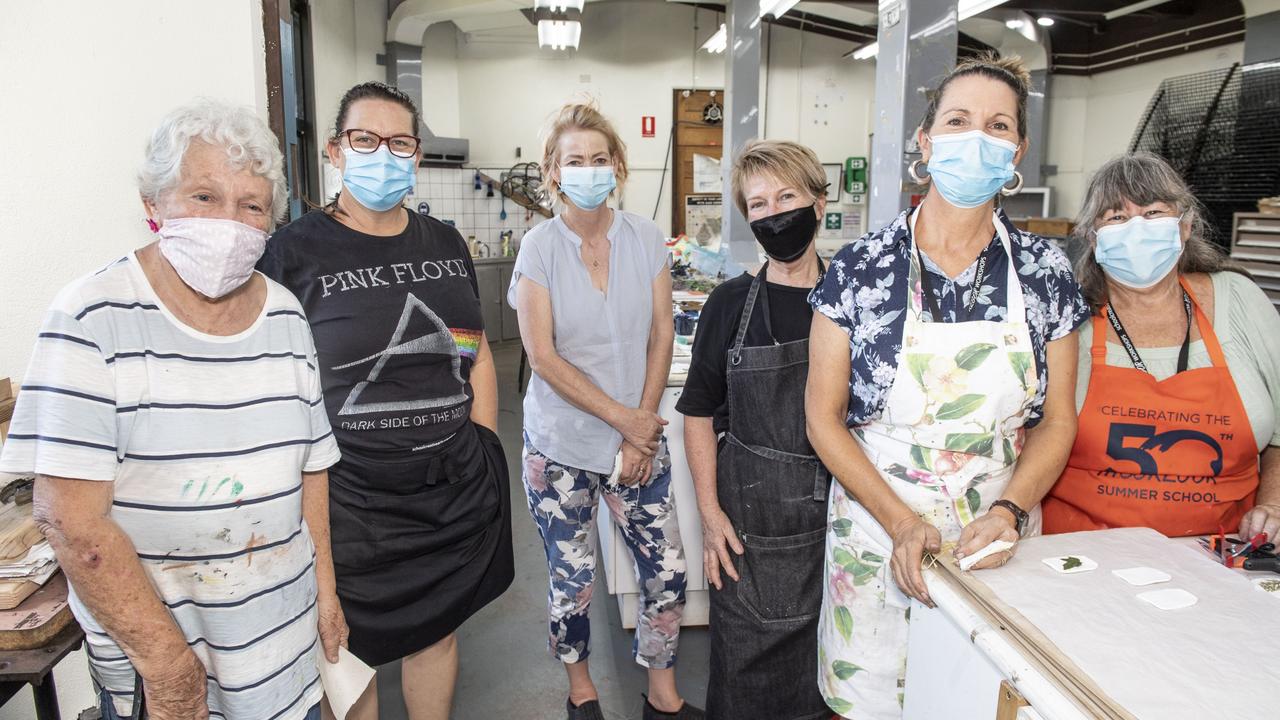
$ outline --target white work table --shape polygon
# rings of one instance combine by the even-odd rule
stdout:
[[[1280,576],[1227,569],[1189,538],[1172,540],[1144,527],[1030,538],[1022,542],[1016,557],[1003,568],[975,572],[971,575],[1043,637],[1034,645],[1074,664],[1079,673],[1131,717],[1141,720],[1185,720],[1276,717],[1280,703],[1276,671],[1280,664],[1280,597],[1255,589],[1253,580]],[[1087,720],[1091,717],[1072,697],[1069,684],[1056,680],[1015,641],[1005,627],[991,623],[973,594],[944,579],[940,570],[926,570],[926,581],[936,609],[912,602],[903,720],[1015,717],[1021,720]],[[1159,610],[1136,597],[1142,592],[1180,588],[1198,597],[1195,605],[1175,610]],[[1157,568],[1173,576],[1169,582],[1133,587],[1110,572],[1138,566]],[[1041,562],[1044,557],[1079,554],[1098,562],[1098,568],[1087,573],[1061,574]],[[1009,714],[996,716],[1002,681],[1013,687],[1030,704]]]

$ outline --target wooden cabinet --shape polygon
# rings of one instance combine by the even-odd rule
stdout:
[[[518,340],[520,336],[516,312],[506,304],[506,296],[514,266],[514,259],[491,262],[476,262],[475,269],[480,301],[487,339],[492,343],[508,340]]]

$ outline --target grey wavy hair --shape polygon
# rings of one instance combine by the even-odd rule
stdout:
[[[231,167],[238,169],[248,167],[252,173],[268,180],[272,186],[272,204],[270,210],[273,226],[283,218],[287,208],[287,192],[283,169],[283,159],[276,136],[252,109],[223,101],[201,98],[167,113],[147,143],[144,161],[138,173],[138,184],[141,195],[146,199],[154,202],[177,185],[181,179],[182,162],[192,140],[197,138],[211,145],[225,148]]]
[[[1096,226],[1106,212],[1122,207],[1126,200],[1142,207],[1159,201],[1173,205],[1191,227],[1177,266],[1180,274],[1232,271],[1251,277],[1245,268],[1228,257],[1221,248],[1209,239],[1210,227],[1205,219],[1204,208],[1178,173],[1160,157],[1146,152],[1137,152],[1113,158],[1103,165],[1091,179],[1072,234],[1072,240],[1089,249],[1076,262],[1076,277],[1091,308],[1096,312],[1109,300],[1104,272],[1095,259],[1092,251]]]

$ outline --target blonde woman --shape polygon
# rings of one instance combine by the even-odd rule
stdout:
[[[568,719],[604,720],[587,664],[590,631],[588,613],[594,582],[595,558],[591,540],[598,497],[601,492],[635,559],[644,597],[637,624],[634,649],[635,661],[649,670],[649,689],[643,718],[702,718],[702,711],[685,703],[677,692],[673,669],[685,599],[686,567],[670,480],[670,460],[657,411],[669,370],[673,337],[670,275],[662,232],[649,219],[609,208],[606,201],[627,178],[625,147],[609,121],[592,104],[568,104],[554,115],[544,141],[542,171],[549,191],[563,209],[557,217],[536,227],[524,237],[507,299],[518,311],[522,338],[534,373],[524,403],[524,480],[531,512],[544,541],[550,572],[550,644],[552,653],[565,664],[569,682]]]
[[[812,315],[808,297],[822,273],[814,242],[826,202],[826,177],[814,151],[795,142],[763,140],[747,144],[730,173],[733,197],[769,259],[756,275],[743,274],[715,288],[702,311],[690,371],[676,409],[685,415],[685,448],[696,489],[703,528],[704,567],[711,590],[710,653],[707,716],[726,719],[825,720],[831,716],[816,683],[818,618],[821,600],[829,475],[815,455],[805,434],[804,405]]]

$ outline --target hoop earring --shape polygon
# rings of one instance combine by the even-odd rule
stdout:
[[[1016,183],[1012,188],[1002,186],[1000,190],[1001,195],[1006,196],[1011,196],[1016,194],[1023,188],[1024,182],[1023,177],[1019,172],[1015,170],[1014,175]]]
[[[915,183],[923,185],[930,183],[931,177],[927,174],[921,176],[919,170],[919,166],[924,163],[923,158],[918,158],[911,163],[908,168],[908,172],[911,178]]]

